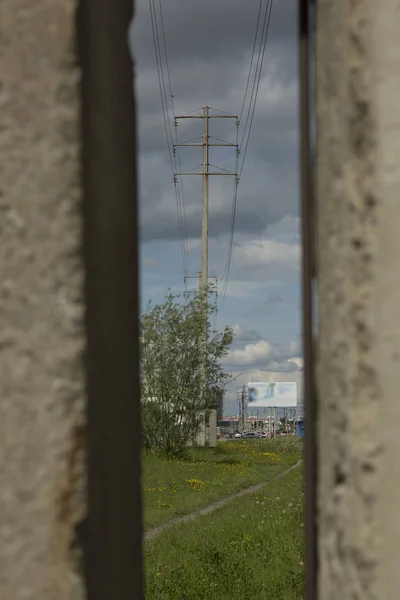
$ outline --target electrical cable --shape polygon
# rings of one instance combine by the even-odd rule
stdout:
[[[242,148],[249,117],[250,119],[245,147],[238,177],[240,178],[243,170],[248,148],[255,111],[261,78],[263,64],[271,17],[273,4],[273,0],[269,0],[267,3],[264,17],[263,28],[260,44],[260,49],[257,61],[256,72],[258,67],[258,75],[254,78],[253,87],[248,114],[246,119],[245,132],[244,130],[240,146]],[[253,99],[253,94],[254,96],[254,102]]]
[[[250,64],[249,70],[244,97],[240,113],[239,114],[239,121],[240,123],[244,109],[247,97],[248,90],[250,82],[251,75],[253,62],[255,53],[256,43],[257,40],[260,21],[263,2],[265,0],[260,0],[257,18],[256,29],[256,33],[255,33]]]
[[[171,103],[172,111],[175,127],[175,132],[176,144],[179,144],[178,133],[176,123],[176,116],[174,102],[174,95],[172,91],[171,79],[168,56],[167,46],[165,32],[163,12],[162,4],[161,0],[158,0],[160,14],[161,28],[164,48],[165,58]],[[189,263],[188,242],[186,218],[186,211],[184,193],[183,179],[181,175],[179,178],[181,194],[181,201],[183,216],[184,241],[186,254],[186,275],[189,271]],[[179,171],[182,172],[182,168],[181,163],[179,147],[176,147]],[[178,170],[175,162],[175,172]],[[173,150],[173,154],[175,157],[175,153]]]
[[[235,176],[232,204],[231,222],[227,256],[223,274],[220,280],[222,285],[222,293],[217,295],[223,304],[225,298],[230,272],[236,216],[236,212],[239,181],[245,164],[259,91],[266,46],[271,18],[273,0],[260,0],[258,9],[256,27],[249,69],[244,96],[237,125],[236,144]],[[182,259],[184,274],[189,272],[188,243],[184,192],[182,176],[177,177],[174,173],[182,173],[179,149],[179,144],[175,111],[165,32],[162,2],[158,0],[160,24],[158,22],[155,0],[149,0],[153,34],[163,116],[170,161],[174,179],[178,218],[181,241]],[[251,92],[242,137],[239,145],[239,127],[246,105],[251,83]],[[166,80],[168,84],[170,100],[175,128],[176,145],[174,143],[169,114]],[[209,109],[229,116],[234,116],[226,111],[210,107]],[[252,85],[251,82],[256,53],[257,49],[257,55]],[[200,138],[199,136],[182,143],[187,144]],[[163,53],[161,49],[159,27],[162,35]],[[186,112],[183,116],[196,112],[199,108]],[[227,169],[211,165],[217,169],[229,173]],[[225,143],[222,139],[211,136],[209,138]],[[164,61],[166,66],[166,77],[164,73]],[[185,172],[193,171],[196,167]],[[263,19],[260,31],[262,15]],[[264,1],[265,9],[263,14]],[[240,151],[244,147],[243,153]]]
[[[240,167],[239,166],[239,153],[238,151],[235,170],[238,174],[234,190],[232,208],[232,213],[230,234],[227,258],[224,271],[221,279],[222,285],[220,311],[225,299],[229,278],[232,255],[234,230],[235,229],[237,198],[239,181],[243,170],[248,148],[258,95],[265,52],[272,12],[273,0],[267,0],[263,21],[259,46],[250,100],[242,138],[240,145],[242,149],[244,139],[246,138],[245,147]],[[244,97],[239,119],[239,125],[243,113],[250,85],[251,76],[260,24],[263,4],[264,0],[260,0],[251,59]]]
[[[188,262],[188,254],[186,220],[184,200],[182,197],[183,193],[183,183],[179,188],[174,173],[178,171],[175,154],[173,150],[173,138],[169,116],[168,101],[163,67],[163,63],[158,24],[155,0],[149,0],[150,13],[157,70],[165,132],[168,152],[173,179],[177,207],[178,223],[180,233],[181,243],[182,263],[184,276],[188,273],[189,269]],[[162,33],[164,42],[164,57],[167,67],[167,74],[170,91],[170,97],[173,115],[175,120],[172,89],[166,45],[161,2],[159,1]]]
[[[236,116],[226,111],[221,110],[216,108],[210,107],[209,108],[209,109],[220,113],[227,116],[232,117]]]
[[[221,310],[225,299],[229,278],[232,254],[233,246],[233,240],[235,228],[238,187],[239,181],[236,176],[234,183],[233,194],[232,209],[231,220],[230,233],[227,256],[224,271],[221,278],[222,286],[222,291],[220,295],[221,299],[220,303],[219,310]],[[239,154],[238,145],[237,147],[236,157],[235,164],[235,171],[237,174],[238,170]],[[236,141],[238,142],[238,127],[237,125]]]

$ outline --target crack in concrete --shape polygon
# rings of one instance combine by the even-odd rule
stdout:
[[[233,500],[255,492],[259,490],[272,481],[268,480],[243,489],[217,501],[210,503],[203,508],[181,516],[176,517],[164,523],[158,525],[145,532],[143,539],[146,541],[153,539],[166,530],[176,525],[188,522],[194,520],[200,516],[212,513],[217,509],[223,507]],[[273,476],[272,480],[282,478],[302,464],[302,458],[299,461],[274,477]]]

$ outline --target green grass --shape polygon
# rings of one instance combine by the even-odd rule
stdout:
[[[303,483],[303,472],[300,466],[283,478],[273,480],[258,492],[247,497],[234,500],[228,505],[209,515],[200,517],[193,522],[174,527],[145,544],[146,578],[146,600],[229,600],[233,598],[243,600],[301,600],[304,596],[304,562]]]
[[[302,442],[294,438],[278,440],[235,440],[219,443],[216,449],[199,448],[190,450],[187,460],[169,460],[161,457],[143,456],[144,526],[146,530],[155,525],[169,520],[176,516],[189,513],[234,492],[259,482],[268,481],[301,458]]]

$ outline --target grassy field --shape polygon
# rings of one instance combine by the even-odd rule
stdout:
[[[144,526],[146,530],[155,525],[168,520],[176,516],[188,513],[230,494],[258,482],[268,481],[301,458],[302,442],[294,438],[278,440],[234,440],[219,443],[216,449],[199,448],[191,450],[187,460],[172,460],[151,456],[143,456]]]
[[[195,521],[171,529],[145,545],[146,569],[146,600],[229,600],[233,598],[243,600],[301,600],[304,596],[304,568],[303,564],[304,540],[303,505],[303,470],[300,466],[283,478],[272,480],[259,492],[237,500],[209,515],[200,517]]]

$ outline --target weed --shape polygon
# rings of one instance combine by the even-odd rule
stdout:
[[[191,512],[232,493],[256,483],[269,480],[297,461],[301,454],[301,442],[288,440],[234,440],[219,443],[216,449],[199,448],[191,449],[186,459],[168,459],[147,454],[143,455],[144,529],[166,521],[176,516]]]
[[[300,600],[303,596],[304,574],[303,481],[303,474],[300,467],[281,479],[272,481],[259,492],[236,500],[211,515],[200,517],[195,521],[169,530],[156,539],[146,543],[146,599],[151,600],[227,600],[233,598],[266,600],[272,598],[279,600]]]

